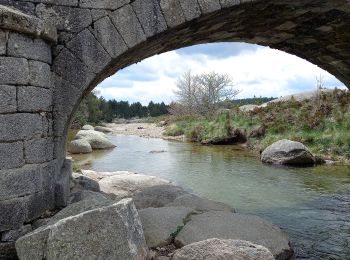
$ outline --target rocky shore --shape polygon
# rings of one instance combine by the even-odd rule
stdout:
[[[83,171],[72,175],[70,205],[48,218],[46,216],[32,224],[34,230],[20,237],[15,244],[19,260],[31,259],[121,259],[156,260],[225,259],[291,259],[293,252],[287,237],[279,228],[268,221],[256,216],[237,213],[233,208],[228,205],[203,198],[190,193],[184,189],[167,180],[156,177],[128,172],[105,172]]]
[[[134,123],[124,123],[118,124],[112,123],[106,124],[106,128],[107,127],[112,130],[113,135],[114,134],[129,135],[134,135],[147,138],[159,138],[167,140],[172,140],[183,141],[185,140],[184,136],[164,136],[163,133],[165,132],[166,126],[161,124],[149,123],[144,123],[136,122]]]

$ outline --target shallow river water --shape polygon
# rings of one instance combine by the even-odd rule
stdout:
[[[158,176],[169,179],[199,195],[232,205],[238,212],[256,214],[270,220],[279,226],[289,235],[296,254],[296,259],[350,259],[350,167],[344,166],[324,166],[304,169],[298,168],[286,168],[263,165],[255,155],[235,146],[204,146],[187,143],[167,141],[159,139],[148,139],[135,136],[109,136],[112,142],[118,146],[114,150],[95,152],[89,155],[77,155],[72,157],[77,164],[89,164],[83,168],[99,171],[111,171],[124,170]],[[151,153],[151,151],[164,151],[160,153]]]

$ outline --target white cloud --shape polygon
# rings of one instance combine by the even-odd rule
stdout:
[[[258,48],[251,50],[242,52],[236,56],[230,56],[226,58],[217,58],[203,54],[186,55],[182,55],[174,51],[169,52],[149,58],[139,63],[128,68],[129,86],[124,86],[125,78],[118,77],[118,73],[106,80],[109,84],[103,83],[97,87],[101,90],[101,94],[107,98],[114,98],[118,100],[140,101],[145,104],[152,100],[158,102],[163,101],[168,103],[175,98],[173,92],[176,88],[176,78],[184,72],[191,69],[194,74],[212,71],[229,74],[238,85],[236,86],[243,91],[238,97],[267,96],[273,96],[277,97],[302,91],[310,90],[315,88],[315,77],[322,74],[327,85],[331,85],[332,87],[342,85],[332,75],[316,66],[298,57],[279,51],[268,48]],[[146,71],[149,76],[151,73],[154,80],[142,80],[142,71]],[[135,80],[132,79],[135,74]],[[120,86],[118,82],[122,83]]]

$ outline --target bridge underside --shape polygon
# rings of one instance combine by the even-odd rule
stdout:
[[[346,0],[314,0],[310,1],[264,0],[197,0],[118,0],[114,1],[102,0],[2,0],[0,10],[0,211],[0,232],[19,228],[25,223],[30,223],[48,209],[65,206],[69,193],[70,162],[65,159],[65,140],[70,120],[81,100],[100,82],[120,69],[153,55],[183,47],[201,43],[218,42],[248,42],[272,47],[301,57],[332,73],[349,88],[350,82],[350,2]]]

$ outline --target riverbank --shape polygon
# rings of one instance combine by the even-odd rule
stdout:
[[[258,154],[271,144],[279,140],[284,139],[300,142],[307,146],[314,155],[325,160],[335,161],[344,164],[349,164],[350,156],[350,94],[348,91],[336,90],[332,92],[326,92],[314,98],[300,101],[292,98],[286,101],[274,102],[259,107],[253,106],[248,109],[241,109],[238,107],[228,110],[221,111],[211,116],[186,116],[188,117],[174,116],[168,118],[169,126],[164,133],[169,136],[184,135],[190,141],[206,144],[242,144],[253,150]]]
[[[118,124],[114,123],[108,123],[104,125],[112,130],[112,134],[119,135],[133,135],[146,138],[158,138],[166,140],[170,140],[183,141],[185,140],[183,135],[175,136],[168,136],[164,135],[164,134],[166,130],[166,126],[161,126],[160,124],[154,123],[134,122],[136,123],[130,122],[132,123],[122,123]]]

